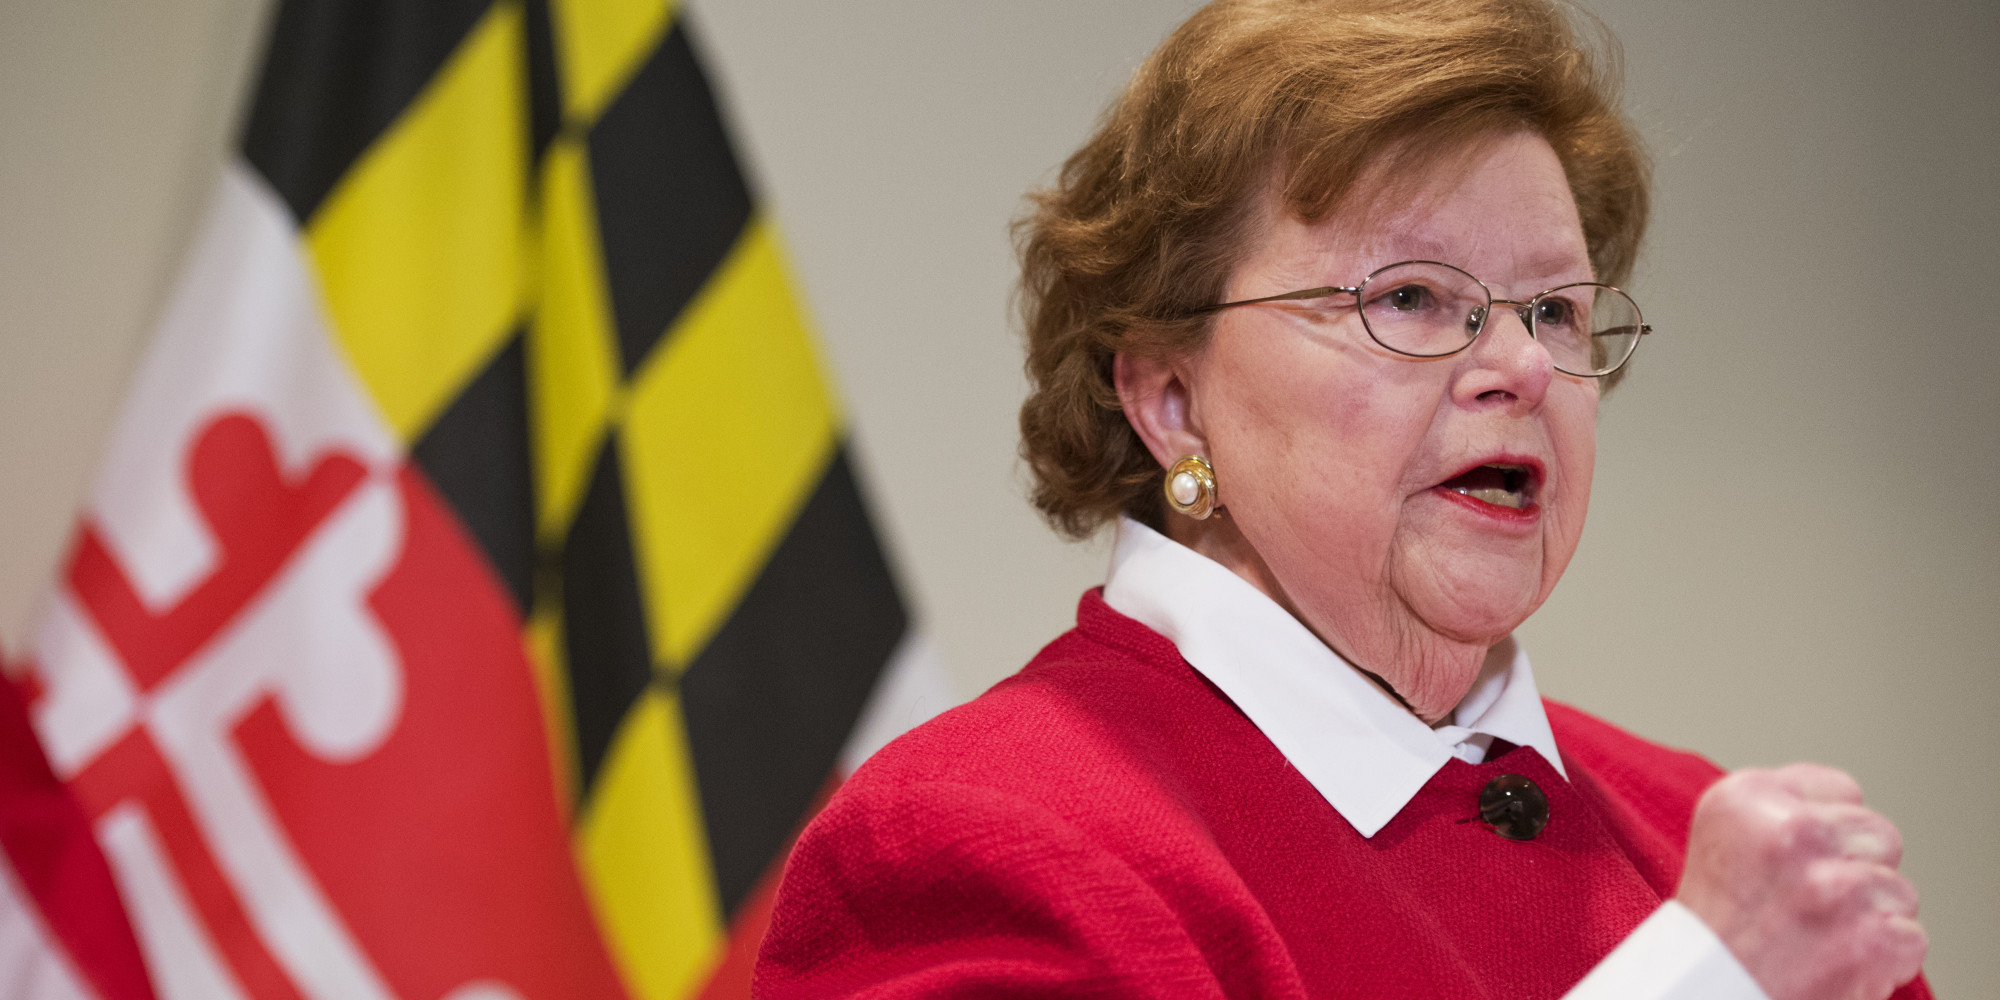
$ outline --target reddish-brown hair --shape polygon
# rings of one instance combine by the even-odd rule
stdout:
[[[1619,106],[1617,49],[1606,31],[1547,0],[1216,0],[1185,22],[1145,61],[1084,146],[1067,160],[1055,185],[1031,195],[1033,210],[1015,227],[1023,265],[1020,298],[1031,390],[1021,412],[1022,453],[1034,477],[1033,501],[1060,531],[1082,538],[1121,512],[1159,527],[1161,470],[1124,417],[1112,382],[1112,359],[1121,350],[1169,357],[1200,349],[1212,318],[1178,318],[1220,299],[1230,274],[1246,249],[1255,200],[1273,183],[1284,208],[1312,222],[1341,205],[1364,166],[1385,155],[1395,177],[1494,133],[1528,129],[1547,139],[1564,165],[1598,280],[1619,284],[1629,275],[1648,216],[1648,165]]]

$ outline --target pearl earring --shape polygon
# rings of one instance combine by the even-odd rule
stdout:
[[[1207,518],[1221,506],[1217,502],[1217,487],[1213,468],[1204,458],[1192,455],[1183,458],[1168,469],[1163,486],[1167,502],[1177,512],[1198,520]]]

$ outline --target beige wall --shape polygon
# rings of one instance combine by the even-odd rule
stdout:
[[[1629,48],[1630,106],[1658,157],[1657,224],[1635,288],[1659,332],[1605,412],[1592,528],[1566,582],[1525,632],[1545,689],[1657,738],[1698,748],[1729,766],[1818,758],[1852,770],[1903,829],[1934,942],[1932,977],[1945,996],[2000,996],[2000,536],[2000,241],[2000,14],[1989,0],[1930,0],[1896,5],[1597,0]],[[1005,306],[1012,269],[1005,227],[1026,187],[1047,176],[1142,54],[1192,6],[1182,0],[806,3],[789,0],[695,1],[697,18],[771,208],[786,231],[852,416],[860,455],[907,584],[964,694],[1005,675],[1063,627],[1077,593],[1101,573],[1102,548],[1059,545],[1027,511],[1013,454],[1013,413],[1023,388]],[[0,636],[16,653],[136,351],[222,154],[265,6],[262,0],[0,0]]]

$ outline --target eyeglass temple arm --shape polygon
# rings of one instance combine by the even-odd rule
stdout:
[[[1623,336],[1633,328],[1627,326],[1620,326],[1593,333],[1593,337]],[[1638,334],[1642,336],[1650,334],[1654,329],[1648,324],[1638,326]]]
[[[1208,305],[1193,310],[1191,315],[1200,315],[1233,307],[1267,302],[1319,298],[1335,294],[1358,294],[1360,287],[1322,286],[1257,298],[1232,301]]]

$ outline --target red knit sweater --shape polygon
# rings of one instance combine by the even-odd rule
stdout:
[[[1558,998],[1675,890],[1695,797],[1722,772],[1698,756],[1657,746],[1556,702],[1546,706],[1570,780],[1528,747],[1476,766],[1452,759],[1375,838],[1362,838],[1222,694],[1190,667],[1166,639],[1112,610],[1092,591],[1081,600],[1077,628],[1049,645],[1020,673],[890,745],[858,770],[805,832],[790,858],[756,974],[755,995],[766,1000],[806,997]],[[1551,821],[1536,840],[1508,841],[1478,822],[1478,792],[1503,772],[1527,775],[1548,794]],[[1897,1000],[1930,997],[1921,980],[1897,993]]]

